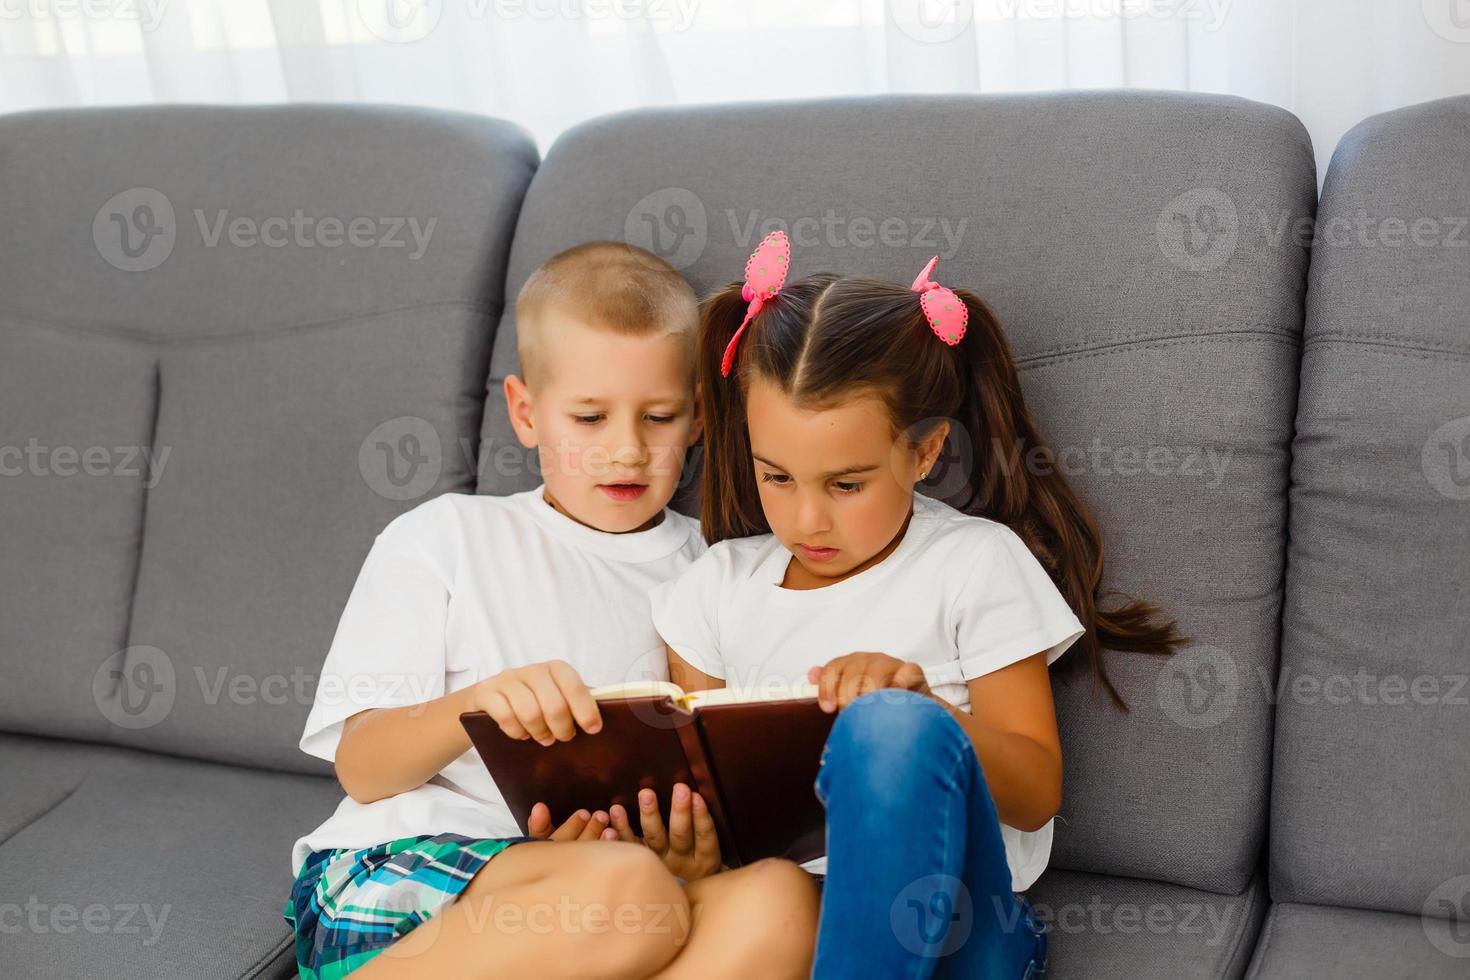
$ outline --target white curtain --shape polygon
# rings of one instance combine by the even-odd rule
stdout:
[[[1110,87],[1142,87],[1229,93],[1282,106],[1299,116],[1312,134],[1320,176],[1341,133],[1369,113],[1470,90],[1470,0],[0,0],[0,112],[61,106],[164,102],[370,101],[429,105],[511,118],[528,129],[545,149],[563,129],[592,116],[630,107],[886,92],[998,92]]]

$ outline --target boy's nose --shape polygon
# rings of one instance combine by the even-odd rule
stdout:
[[[614,450],[611,456],[612,463],[618,466],[638,468],[644,466],[647,461],[647,447],[642,444],[641,440],[636,440],[629,441],[624,439]]]

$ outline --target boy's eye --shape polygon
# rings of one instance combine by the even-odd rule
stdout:
[[[865,484],[858,482],[838,482],[833,484],[840,493],[849,494],[854,494],[860,492]]]
[[[764,473],[762,476],[762,482],[778,485],[784,485],[789,482],[790,477],[782,474]]]
[[[585,424],[594,424],[602,420],[604,416],[601,414],[593,415],[578,415],[574,417],[578,423]]]

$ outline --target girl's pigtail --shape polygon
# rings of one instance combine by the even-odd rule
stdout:
[[[1009,525],[1025,542],[1052,577],[1086,630],[1058,668],[1068,674],[1087,664],[1095,686],[1100,683],[1117,706],[1126,712],[1127,706],[1106,673],[1102,648],[1168,656],[1189,639],[1154,605],[1117,591],[1108,594],[1124,600],[1108,610],[1099,609],[1099,591],[1104,563],[1103,538],[1095,519],[1059,469],[1024,401],[1015,362],[996,314],[979,296],[966,290],[955,290],[969,310],[969,328],[963,341],[952,349],[960,362],[964,393],[959,421],[972,438],[974,457],[967,482],[968,499],[954,501],[959,508]],[[1027,461],[1039,459],[1046,464],[1033,469]]]
[[[726,348],[744,318],[749,303],[742,297],[742,284],[736,282],[711,295],[701,306],[697,356],[697,378],[703,416],[705,449],[700,514],[702,530],[707,543],[768,532],[754,487],[755,483],[740,377],[740,357],[728,378],[721,374],[721,362]],[[750,348],[760,316],[748,326],[741,348]]]

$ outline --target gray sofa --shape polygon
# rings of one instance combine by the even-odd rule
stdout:
[[[537,481],[509,428],[497,388],[516,365],[512,299],[529,271],[555,251],[588,238],[621,238],[662,251],[703,291],[733,279],[771,220],[791,231],[799,267],[907,278],[937,252],[943,281],[977,288],[1001,313],[1036,417],[1102,524],[1108,546],[1104,585],[1161,602],[1194,640],[1173,660],[1113,653],[1112,675],[1133,710],[1121,715],[1081,674],[1056,677],[1067,768],[1052,864],[1031,895],[1052,926],[1050,977],[1470,977],[1470,311],[1470,98],[1436,102],[1366,119],[1336,149],[1320,200],[1308,134],[1289,112],[1235,98],[1136,90],[977,97],[904,97],[632,112],[589,122],[564,135],[541,161],[524,133],[497,120],[409,109],[310,106],[62,111],[0,116],[0,977],[283,977],[295,975],[290,935],[280,915],[291,881],[288,847],[341,799],[329,767],[295,749],[322,657],[371,538],[393,516],[440,492],[512,493]]]

